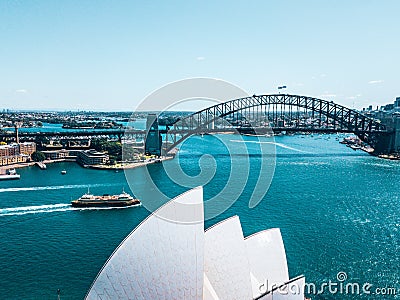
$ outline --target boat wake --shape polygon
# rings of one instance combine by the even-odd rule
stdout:
[[[89,185],[72,185],[52,186],[46,186],[30,187],[26,187],[6,188],[0,188],[0,193],[7,192],[31,191],[54,190],[65,189],[69,189],[93,187],[113,186],[117,186],[121,184],[91,184]]]
[[[229,140],[232,142],[240,142],[247,143],[264,144],[272,144],[277,146],[283,148],[290,150],[292,150],[298,152],[307,153],[311,153],[307,151],[305,151],[288,146],[280,143],[264,141],[252,141],[234,140]]]
[[[72,204],[66,204],[63,203],[59,204],[42,205],[36,206],[28,206],[22,207],[4,208],[0,209],[0,217],[9,216],[16,216],[30,214],[52,213],[57,212],[73,211],[92,210],[100,210],[119,209],[123,209],[133,207],[140,206],[140,204],[132,206],[120,207],[95,207],[75,208],[70,205]]]
[[[51,204],[53,205],[48,205],[30,206],[22,207],[6,208],[0,209],[0,216],[13,216],[29,214],[44,213],[55,212],[64,211],[70,209],[70,204]]]

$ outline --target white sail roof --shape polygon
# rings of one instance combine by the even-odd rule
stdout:
[[[204,226],[203,219],[203,201],[202,188],[197,188],[187,192],[172,200],[142,222],[118,247],[101,270],[88,293],[86,299],[178,299],[202,299],[203,289]],[[183,214],[184,224],[175,221]]]
[[[85,298],[88,299],[145,299],[199,299],[215,300],[219,299],[242,300],[250,299],[277,300],[304,300],[304,276],[289,281],[285,251],[280,230],[274,229],[266,230],[244,238],[239,218],[235,216],[227,219],[211,227],[204,232],[203,190],[200,186],[173,199],[152,214],[127,236],[110,257],[97,276]],[[279,288],[272,288],[275,283]]]
[[[274,228],[256,233],[245,238],[246,249],[250,267],[250,274],[252,285],[253,297],[255,298],[267,291],[288,281],[289,279],[285,250],[280,230],[278,228]]]
[[[205,278],[211,283],[212,289],[207,285],[205,285],[205,295],[212,295],[212,290],[221,299],[236,299],[240,300],[252,298],[250,277],[249,276],[249,265],[241,225],[238,217],[234,216],[219,223],[208,229],[205,233],[205,249],[204,266]],[[208,299],[215,299],[214,297]]]

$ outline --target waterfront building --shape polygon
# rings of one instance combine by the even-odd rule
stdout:
[[[30,155],[36,151],[36,143],[34,142],[22,142],[24,143],[19,143],[19,153],[21,154],[25,154],[30,156]]]
[[[46,157],[46,159],[53,160],[61,159],[70,158],[70,154],[68,150],[64,149],[60,149],[62,150],[47,150],[41,151]]]
[[[77,161],[82,165],[96,165],[105,164],[110,161],[109,160],[109,155],[106,154],[102,152],[99,152],[93,149],[89,149],[91,150],[83,150],[78,152],[77,155]]]
[[[30,155],[20,154],[18,155],[6,156],[1,156],[0,159],[0,165],[3,166],[12,165],[12,164],[29,162],[30,160]]]
[[[36,151],[36,144],[32,142],[26,142],[24,143],[13,143],[4,145],[0,145],[0,165],[3,166],[19,163],[22,163],[30,161],[30,155]]]
[[[301,275],[289,281],[288,270],[285,251],[280,230],[276,228],[262,231],[244,238],[239,218],[235,216],[222,221],[204,231],[203,189],[198,187],[183,194],[170,201],[152,214],[127,236],[110,257],[97,276],[87,294],[85,299],[205,299],[209,300],[224,299],[237,300],[254,299],[279,299],[304,300],[305,277]]]
[[[19,154],[19,149],[18,144],[14,143],[10,143],[12,144],[4,145],[0,145],[0,157],[14,156]]]
[[[68,149],[69,158],[77,158],[77,157],[82,150],[76,149]],[[62,150],[57,150],[60,151]]]

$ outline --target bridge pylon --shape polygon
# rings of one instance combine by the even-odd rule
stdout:
[[[158,118],[156,114],[149,114],[147,117],[146,126],[145,147],[145,155],[150,155],[161,156],[162,138],[159,129]]]

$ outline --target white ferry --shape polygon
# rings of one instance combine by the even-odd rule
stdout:
[[[123,191],[120,195],[110,195],[106,194],[101,196],[91,195],[89,192],[81,196],[79,199],[71,201],[71,205],[74,207],[116,207],[131,206],[140,204],[139,200],[134,198],[127,193]]]

